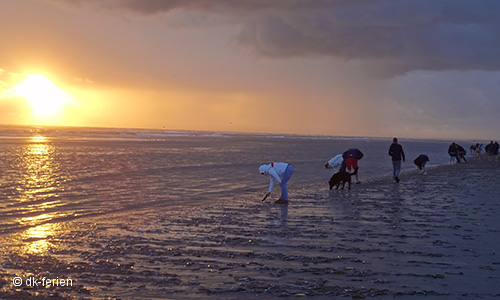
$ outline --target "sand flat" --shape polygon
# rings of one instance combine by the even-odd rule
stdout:
[[[335,297],[393,299],[452,299],[488,299],[500,296],[499,270],[500,266],[500,163],[483,161],[439,167],[429,170],[427,175],[407,174],[402,176],[400,185],[384,179],[352,186],[351,190],[327,191],[327,183],[296,190],[291,180],[290,185],[291,204],[278,206],[271,201],[261,204],[260,195],[216,201],[208,207],[198,206],[187,198],[185,205],[173,207],[167,211],[145,208],[111,216],[79,219],[69,222],[45,224],[47,235],[21,232],[1,236],[0,298],[5,299],[165,299],[236,299],[304,297],[316,299],[331,299]],[[23,277],[72,278],[72,287],[13,287],[12,280],[16,276]]]

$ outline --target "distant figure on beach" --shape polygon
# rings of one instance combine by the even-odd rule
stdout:
[[[417,167],[419,171],[419,174],[427,175],[425,168],[426,163],[429,162],[429,158],[427,155],[423,154],[420,154],[414,161],[414,163]]]
[[[477,142],[476,147],[475,159],[480,160],[481,160],[481,157],[484,151],[484,145],[482,143],[478,143]]]
[[[495,156],[495,161],[498,161],[498,157],[500,148],[500,146],[498,142],[496,142],[494,143],[494,147],[493,151]]]
[[[465,156],[467,152],[466,151],[463,147],[454,142],[449,146],[448,151],[448,153],[450,157],[449,162],[449,164],[461,163],[462,162],[467,162]]]
[[[475,159],[480,159],[479,154],[479,143],[477,143],[470,146],[470,153],[474,158]]]
[[[342,154],[344,161],[339,171],[346,172],[356,176],[356,184],[360,184],[361,182],[359,181],[358,172],[359,168],[358,166],[358,162],[364,155],[359,149],[355,148],[351,148],[346,151]]]
[[[279,199],[274,203],[287,204],[288,202],[288,196],[287,183],[291,177],[293,173],[293,167],[289,163],[277,162],[273,162],[273,163],[261,165],[259,168],[260,175],[266,175],[270,176],[270,183],[269,190],[266,194],[262,201],[263,203],[272,192],[276,181],[281,185],[281,195]]]
[[[338,172],[343,164],[344,160],[341,153],[332,158],[325,164],[325,168],[328,169],[333,169],[335,174],[337,172]]]
[[[492,140],[487,146],[486,144],[485,151],[488,156],[488,158],[492,157],[494,155],[493,153],[493,149],[494,143]]]
[[[479,143],[477,147],[477,151],[480,156],[484,151],[484,145],[481,143]]]
[[[499,145],[498,142],[495,142],[491,141],[485,148],[485,152],[487,153],[489,161],[498,160],[499,149]]]
[[[457,144],[456,143],[457,153],[457,163],[466,162],[468,162],[467,161],[465,157],[466,153],[467,153],[465,149],[461,146]]]
[[[401,159],[404,163],[405,161],[405,154],[401,145],[399,144],[398,143],[398,139],[394,136],[393,141],[393,142],[390,147],[388,153],[392,158],[393,172],[394,183],[399,183],[400,181],[399,176],[401,168]]]
[[[474,144],[470,146],[470,154],[472,155],[476,155],[477,151],[477,148],[478,144]]]
[[[449,158],[449,164],[451,165],[456,163],[457,162],[458,150],[455,142],[454,142],[449,146],[448,150]]]

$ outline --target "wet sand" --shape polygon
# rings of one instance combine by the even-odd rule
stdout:
[[[500,299],[500,163],[482,161],[430,169],[425,177],[414,172],[401,176],[401,183],[395,184],[388,178],[352,186],[351,190],[327,191],[327,182],[299,189],[290,181],[291,204],[287,205],[260,202],[262,194],[225,201],[216,201],[208,207],[197,206],[195,201],[186,200],[186,204],[163,211],[145,208],[132,213],[118,213],[111,216],[80,219],[63,223],[50,223],[29,231],[0,236],[0,299],[256,299],[288,298],[305,297],[315,299],[353,298],[402,299]],[[12,281],[15,276],[23,277],[72,279],[72,286],[14,287]]]

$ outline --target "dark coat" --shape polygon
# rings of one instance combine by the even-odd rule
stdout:
[[[420,165],[425,162],[428,162],[429,161],[429,157],[427,155],[423,154],[419,155],[414,161],[414,162],[416,165]]]
[[[392,158],[392,161],[401,161],[401,160],[405,161],[405,154],[401,145],[397,143],[393,143],[390,147],[388,153]]]

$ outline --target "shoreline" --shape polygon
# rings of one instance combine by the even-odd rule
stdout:
[[[500,280],[497,275],[500,264],[500,226],[496,219],[500,212],[497,196],[500,192],[500,162],[471,161],[465,164],[437,166],[428,170],[425,176],[410,172],[400,175],[401,182],[395,185],[389,177],[353,185],[351,190],[328,191],[327,187],[318,189],[319,184],[291,191],[290,205],[262,204],[259,197],[248,196],[227,201],[216,201],[206,206],[189,205],[172,207],[165,211],[144,208],[138,211],[42,225],[46,232],[39,232],[29,236],[17,233],[1,237],[0,299],[90,299],[115,298],[132,299],[199,299],[203,298],[230,299],[274,298],[278,297],[291,298],[302,296],[315,299],[330,299],[334,297],[393,299],[454,299],[489,298],[500,296]],[[73,287],[34,288],[30,287],[13,288],[12,281],[13,276],[73,279]]]

